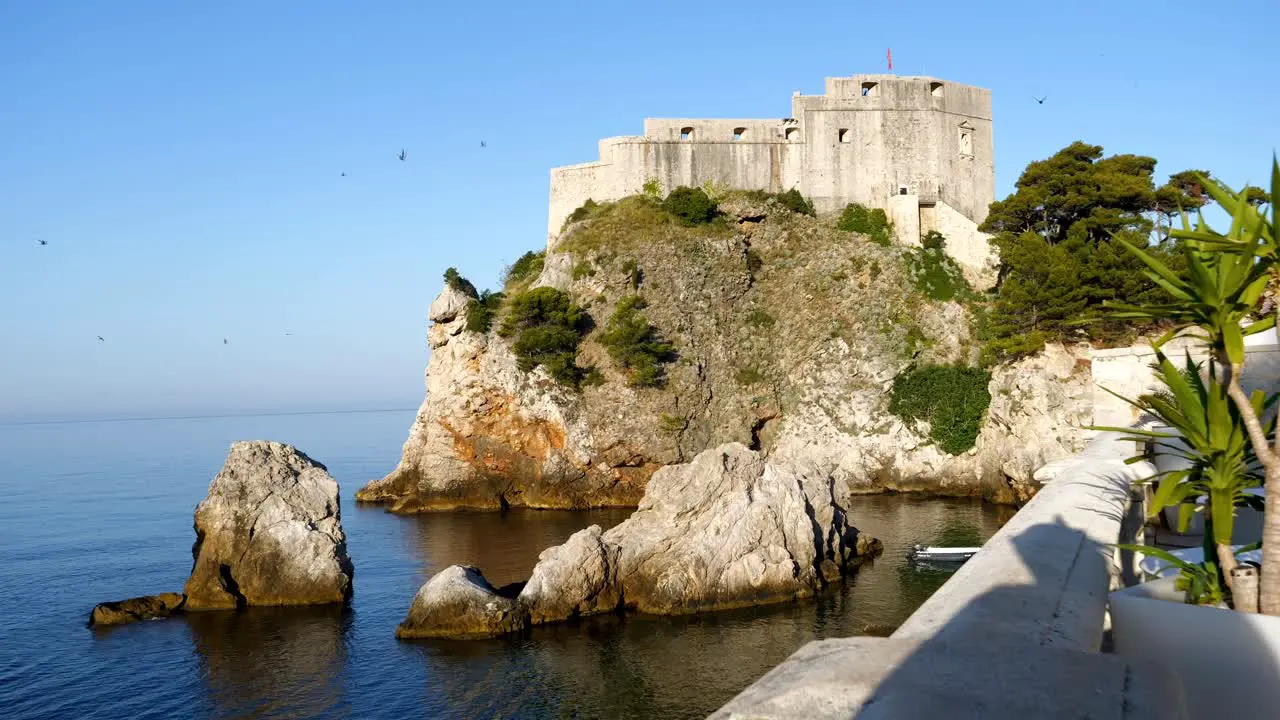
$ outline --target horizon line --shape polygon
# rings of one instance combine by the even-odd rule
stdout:
[[[218,414],[140,417],[46,420],[11,421],[0,421],[0,427],[42,425],[125,422],[167,421],[184,420],[231,418],[270,417],[312,415],[347,414],[394,412],[414,410],[418,408],[374,408],[367,409],[300,411],[266,412],[238,412]]]

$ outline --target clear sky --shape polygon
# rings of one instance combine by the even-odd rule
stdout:
[[[427,307],[451,264],[481,286],[493,286],[504,264],[544,244],[549,167],[593,160],[599,137],[640,133],[644,116],[786,117],[792,92],[821,93],[825,76],[884,71],[885,49],[892,46],[895,70],[985,86],[993,90],[998,197],[1007,194],[1023,167],[1076,139],[1158,158],[1161,176],[1188,167],[1206,167],[1230,183],[1263,182],[1280,135],[1280,97],[1274,87],[1280,3],[1264,0],[1217,5],[1203,2],[655,2],[343,2],[312,0],[194,2],[0,2],[0,420],[417,406],[422,399]]]

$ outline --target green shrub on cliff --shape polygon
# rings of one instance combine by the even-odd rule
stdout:
[[[542,271],[545,259],[545,252],[528,251],[507,268],[504,274],[503,281],[504,287],[509,287],[514,284],[537,277]]]
[[[869,209],[859,203],[850,203],[841,214],[837,224],[838,229],[849,232],[853,232],[865,235],[874,243],[884,246],[890,246],[892,242],[892,233],[893,227],[883,210],[879,208]]]
[[[444,280],[449,287],[472,298],[477,298],[479,295],[474,285],[464,277],[453,267],[448,267],[444,274]]]
[[[499,330],[499,336],[515,338],[513,348],[521,371],[528,372],[539,366],[544,367],[553,378],[563,384],[577,387],[585,372],[576,363],[577,348],[582,338],[591,327],[591,319],[584,309],[574,303],[568,294],[550,287],[543,287],[520,293],[512,298],[509,311]]]
[[[935,231],[931,231],[922,240],[923,247],[910,253],[908,257],[908,269],[916,287],[921,293],[934,300],[943,301],[955,299],[966,300],[976,297],[957,263],[945,253],[945,237]]]
[[[638,294],[622,298],[599,339],[615,362],[628,371],[631,385],[645,387],[657,387],[663,383],[663,365],[676,359],[674,346],[663,340],[641,311],[647,306],[645,302]]]
[[[815,209],[811,202],[807,199],[795,188],[792,188],[787,191],[776,196],[777,202],[782,206],[793,212],[811,216],[815,215]]]
[[[501,306],[504,298],[503,293],[486,290],[480,293],[478,298],[471,299],[466,306],[466,330],[481,333],[486,333],[491,329],[493,320]]]
[[[701,189],[682,186],[674,189],[662,203],[663,209],[673,216],[683,225],[690,226],[709,223],[716,217],[718,210],[716,203]]]
[[[566,227],[570,224],[589,218],[602,206],[589,197],[584,203],[569,214],[562,226]]]
[[[984,370],[957,365],[936,365],[911,368],[895,378],[888,410],[908,423],[923,420],[930,423],[930,438],[946,453],[957,455],[974,447],[983,417],[991,401],[989,390],[990,374]]]

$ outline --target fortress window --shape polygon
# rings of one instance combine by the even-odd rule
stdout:
[[[847,143],[851,142],[852,137],[847,128],[842,128],[838,130],[838,142],[843,143]]]
[[[738,141],[742,140],[746,133],[748,129],[741,127],[733,129],[733,140]]]
[[[898,194],[903,196],[908,195],[908,187],[906,186],[899,186],[899,190]]]
[[[790,141],[794,141],[799,140],[799,129],[794,127],[790,127],[785,129],[784,134],[785,139]]]
[[[972,128],[965,123],[959,127],[959,152],[962,157],[973,157],[973,149]]]
[[[683,141],[687,141],[692,140],[693,136],[694,129],[691,127],[684,127],[680,129],[680,139]]]
[[[876,89],[879,83],[873,82],[863,82],[861,85],[861,94],[864,96],[871,96],[876,95]]]
[[[931,82],[929,87],[931,95],[935,97],[943,97],[943,83],[939,82]]]

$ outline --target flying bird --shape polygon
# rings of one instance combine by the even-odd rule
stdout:
[[[1038,104],[1044,104],[1044,103],[1047,98],[1047,96],[1041,97],[1037,97],[1033,96],[1033,100],[1034,98],[1036,100]]]
[[[483,148],[487,147],[487,145],[486,141],[482,140],[481,142],[480,140],[480,146]]]
[[[223,344],[226,345],[228,344],[228,342],[226,338],[223,339]]]
[[[105,340],[102,336],[98,335],[97,338],[97,340],[101,342],[105,342]]]
[[[342,172],[341,175],[342,177],[346,177],[346,173],[344,172]]]
[[[48,245],[47,241],[43,239],[38,239],[37,241],[39,245],[44,246]]]
[[[407,159],[407,153],[403,148],[398,155],[399,160],[404,161],[408,160]]]

